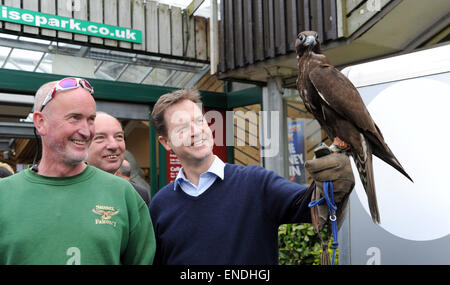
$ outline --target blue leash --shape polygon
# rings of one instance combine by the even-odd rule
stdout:
[[[333,256],[331,262],[334,266],[336,249],[338,249],[338,234],[337,219],[335,214],[337,209],[337,207],[334,201],[333,186],[332,181],[327,181],[323,183],[324,190],[323,188],[325,197],[320,198],[319,200],[311,201],[308,206],[311,208],[320,205],[324,204],[326,201],[329,211],[329,218],[331,222],[332,229],[333,243],[332,242]]]

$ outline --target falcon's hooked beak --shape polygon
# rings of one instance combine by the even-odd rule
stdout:
[[[303,45],[306,46],[315,45],[317,43],[316,40],[315,36],[308,36],[304,42]]]
[[[300,58],[304,53],[309,51],[309,52],[314,50],[316,53],[320,52],[319,48],[320,42],[317,33],[316,33],[312,31],[306,31],[298,34],[298,37],[296,38],[295,45],[297,56],[297,58]]]

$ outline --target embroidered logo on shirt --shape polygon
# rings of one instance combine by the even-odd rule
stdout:
[[[120,210],[115,210],[114,207],[108,206],[96,205],[96,207],[92,209],[92,212],[101,216],[101,219],[96,218],[95,220],[95,224],[108,224],[113,225],[115,228],[118,222],[111,220],[112,217],[120,212]]]

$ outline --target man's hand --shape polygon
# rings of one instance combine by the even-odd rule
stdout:
[[[348,198],[355,184],[355,181],[350,162],[349,157],[342,153],[334,153],[316,159],[305,161],[305,168],[314,180],[316,187],[312,195],[312,200],[317,200],[324,196],[323,187],[323,182],[327,181],[331,181],[333,185],[334,200],[338,208],[336,213],[338,220],[338,227],[341,226],[345,213]],[[320,206],[312,208],[312,218],[314,227],[317,233],[319,232],[328,219],[329,214],[327,205],[325,204]]]
[[[333,181],[334,198],[336,203],[340,203],[346,194],[350,193],[354,186],[355,181],[348,155],[342,154],[330,154],[320,158],[306,161],[305,164],[305,168],[314,180],[317,186],[320,187],[321,195],[323,195],[323,182],[328,181]]]

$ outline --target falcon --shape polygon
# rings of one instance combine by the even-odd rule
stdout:
[[[351,155],[357,167],[358,172],[368,198],[369,208],[373,222],[379,224],[380,218],[376,196],[372,159],[373,154],[390,165],[409,179],[413,181],[403,168],[386,143],[380,130],[373,120],[357,90],[347,77],[329,63],[326,57],[321,53],[318,35],[315,31],[305,31],[298,34],[295,44],[298,62],[298,69],[297,88],[300,96],[307,110],[313,115],[329,138],[334,141],[331,147],[334,151],[344,152]]]

